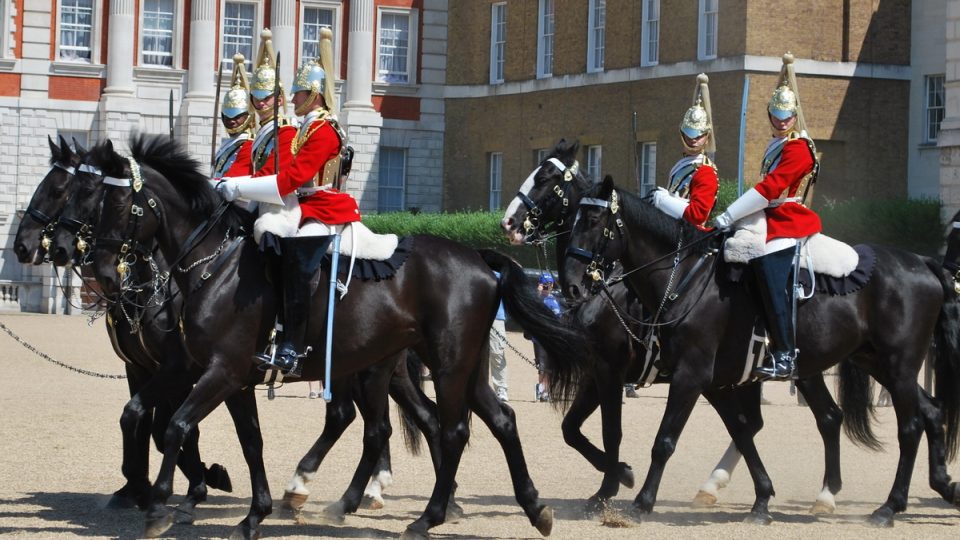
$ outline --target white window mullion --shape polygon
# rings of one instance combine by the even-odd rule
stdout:
[[[175,53],[175,34],[177,17],[176,0],[144,0],[142,4],[141,17],[141,64],[150,66],[175,67],[174,57]]]
[[[227,71],[232,70],[232,58],[237,53],[243,54],[246,59],[246,69],[250,71],[255,60],[254,56],[257,52],[257,42],[260,25],[260,10],[262,6],[257,2],[242,0],[224,2],[222,14],[221,47],[221,70]]]
[[[490,59],[489,76],[491,85],[504,82],[505,55],[506,39],[506,3],[496,3],[491,5]]]
[[[698,60],[705,60],[717,58],[717,40],[719,0],[699,0],[698,44]]]
[[[653,66],[658,64],[659,58],[659,33],[660,11],[660,0],[643,0],[641,38],[641,66]]]
[[[405,192],[406,151],[401,148],[389,148],[383,147],[380,151],[379,161],[378,188],[378,212],[384,212],[401,211],[406,209]]]
[[[502,177],[502,168],[503,154],[500,152],[494,152],[489,154],[489,211],[496,211],[501,209]]]
[[[537,63],[537,78],[544,78],[552,76],[554,44],[555,0],[539,0],[538,23],[538,40]]]
[[[599,145],[592,145],[587,148],[587,175],[595,181],[597,181],[601,178],[602,168],[602,147]]]
[[[60,9],[59,44],[58,56],[60,60],[76,62],[94,63],[94,0],[62,0],[59,4]]]
[[[925,85],[925,95],[924,108],[925,112],[924,125],[924,143],[931,144],[935,144],[938,140],[940,130],[940,126],[945,113],[944,90],[945,75],[932,75],[924,77]]]
[[[588,17],[588,35],[587,72],[598,72],[603,71],[605,63],[605,0],[589,0]]]
[[[657,146],[656,142],[647,142],[641,144],[640,188],[640,196],[645,196],[654,190],[656,186],[656,168]]]

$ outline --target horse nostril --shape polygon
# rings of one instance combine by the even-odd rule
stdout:
[[[504,229],[509,231],[512,227],[514,222],[513,218],[509,217],[507,217],[501,220],[501,227]]]
[[[580,297],[579,288],[577,285],[570,285],[567,289],[567,294],[568,298],[576,299]]]

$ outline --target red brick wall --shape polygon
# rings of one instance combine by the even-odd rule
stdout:
[[[21,75],[14,73],[5,73],[0,75],[0,96],[11,96],[16,97],[20,95],[20,91]]]
[[[372,101],[375,109],[386,119],[410,120],[417,121],[420,119],[420,98],[393,96],[373,96]]]
[[[98,101],[105,85],[105,79],[97,78],[69,77],[63,76],[50,76],[48,91],[50,99],[58,99],[88,101]]]

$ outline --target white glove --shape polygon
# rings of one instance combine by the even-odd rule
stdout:
[[[749,215],[767,208],[769,201],[754,188],[751,188],[729,205],[727,209],[715,219],[715,224],[717,228],[724,229],[729,229],[733,223]]]
[[[225,200],[232,202],[240,196],[240,188],[239,183],[236,178],[226,177],[228,178],[223,178],[216,184],[215,188]]]
[[[673,195],[665,188],[659,187],[653,195],[653,202],[654,206],[666,214],[676,219],[681,219],[690,201]]]

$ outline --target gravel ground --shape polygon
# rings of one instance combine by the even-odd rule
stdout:
[[[533,402],[536,371],[510,350],[510,404],[516,412],[527,461],[543,500],[556,510],[552,537],[559,538],[790,538],[958,538],[959,513],[928,487],[925,443],[917,460],[908,508],[892,529],[877,530],[866,527],[862,519],[886,499],[898,460],[893,409],[878,409],[878,431],[887,451],[873,454],[842,440],[844,484],[834,516],[814,517],[807,512],[822,484],[822,446],[808,409],[798,406],[787,384],[767,385],[766,429],[758,436],[758,445],[779,494],[771,503],[774,524],[764,527],[740,523],[753,501],[753,488],[742,465],[714,509],[694,509],[688,504],[729,442],[714,411],[702,400],[693,413],[664,477],[655,513],[641,524],[611,520],[618,528],[582,518],[582,501],[598,488],[601,476],[562,441],[559,415],[551,406]],[[110,494],[122,485],[119,416],[128,394],[125,382],[76,374],[48,362],[0,333],[0,364],[5,380],[0,409],[0,535],[20,538],[103,537],[133,538],[143,534],[143,517],[135,510],[111,511],[104,508]],[[285,482],[322,427],[324,402],[308,399],[305,382],[282,387],[271,402],[258,390],[267,471],[277,510],[260,527],[263,537],[395,538],[423,510],[434,480],[428,456],[410,456],[394,437],[394,484],[388,489],[385,509],[360,511],[339,525],[322,524],[315,515],[345,489],[359,456],[361,425],[356,421],[322,465],[305,510],[308,523],[297,524],[278,510]],[[460,467],[458,497],[467,514],[461,521],[434,528],[434,537],[539,538],[514,500],[505,461],[489,431],[477,419]],[[222,407],[201,424],[201,450],[204,461],[224,464],[233,475],[234,494],[211,492],[209,501],[199,508],[195,525],[175,525],[168,534],[176,538],[225,537],[246,513],[250,492],[246,469],[228,414]],[[0,316],[1,323],[51,357],[74,366],[103,373],[123,373],[99,320],[90,328],[83,317],[14,314]],[[649,463],[649,452],[665,403],[666,387],[641,390],[639,399],[625,399],[622,459],[634,466],[639,487]],[[622,489],[614,510],[627,510],[638,489]],[[530,357],[533,347],[513,332],[507,339]],[[592,440],[600,440],[598,416],[584,426]],[[187,483],[178,473],[175,489],[181,494]],[[155,451],[150,466],[155,473],[160,460]]]

